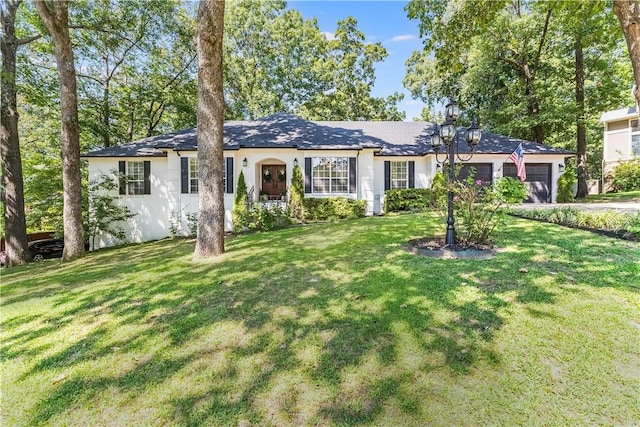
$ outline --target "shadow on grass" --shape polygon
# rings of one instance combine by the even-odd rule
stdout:
[[[237,237],[227,242],[228,253],[214,262],[190,263],[193,240],[164,241],[100,252],[76,263],[51,267],[27,266],[22,273],[9,275],[4,307],[45,299],[48,308],[35,315],[21,315],[3,320],[5,360],[29,356],[32,360],[15,384],[16,388],[49,372],[67,372],[65,380],[51,385],[35,406],[28,408],[29,424],[47,423],[81,405],[109,405],[100,396],[113,388],[145,405],[147,394],[159,393],[156,388],[170,389],[155,400],[154,420],[187,425],[233,424],[242,419],[273,424],[370,424],[393,401],[404,413],[416,415],[420,405],[407,389],[418,374],[444,369],[453,377],[468,375],[478,362],[500,366],[500,354],[492,347],[495,334],[505,325],[505,314],[516,304],[525,306],[533,316],[545,316],[544,306],[555,303],[558,292],[574,292],[573,285],[634,289],[620,277],[637,267],[638,249],[602,238],[587,239],[582,232],[559,233],[558,228],[516,220],[502,234],[498,243],[510,249],[488,261],[437,260],[410,255],[401,248],[411,238],[434,234],[433,223],[426,214],[394,218],[372,218]],[[118,364],[125,355],[144,354],[129,367],[98,373],[86,367],[95,364]],[[42,345],[43,339],[58,332],[69,332],[75,338]],[[602,255],[616,262],[604,265],[591,262]],[[175,387],[175,376],[184,387]]]

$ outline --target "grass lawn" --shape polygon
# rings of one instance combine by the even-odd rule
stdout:
[[[581,202],[640,202],[640,189],[639,191],[635,191],[615,193],[609,193],[594,195],[590,195],[585,199],[580,199],[576,201]]]
[[[213,262],[191,263],[194,240],[170,240],[101,251],[66,266],[54,260],[1,272],[1,425],[239,425],[319,425],[640,425],[640,244],[512,217],[497,238],[502,251],[491,260],[438,260],[411,255],[402,248],[408,239],[445,231],[431,216],[423,214],[361,219],[230,238],[225,256]]]

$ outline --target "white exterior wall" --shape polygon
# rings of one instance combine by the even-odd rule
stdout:
[[[244,148],[236,151],[225,151],[224,158],[232,157],[234,161],[234,194],[224,194],[225,214],[225,230],[232,231],[232,208],[240,170],[244,173],[248,191],[254,188],[253,199],[257,202],[260,189],[262,164],[285,164],[287,172],[287,189],[289,189],[295,159],[304,174],[304,157],[357,157],[357,192],[342,194],[305,194],[306,197],[342,196],[367,201],[367,214],[381,213],[384,206],[384,161],[415,161],[415,188],[429,188],[438,167],[434,155],[424,157],[406,156],[374,156],[374,149],[354,150],[332,150],[262,149]],[[150,177],[151,195],[121,196],[120,202],[125,203],[136,216],[123,225],[131,242],[141,242],[169,237],[172,220],[176,225],[179,235],[189,236],[188,214],[198,212],[198,194],[181,194],[181,157],[196,157],[196,151],[182,151],[178,153],[169,150],[166,157],[101,158],[97,157],[89,158],[89,179],[93,180],[104,174],[118,179],[118,161],[134,161],[149,160],[151,164]],[[559,165],[564,165],[564,155],[534,155],[526,154],[525,163],[551,163],[551,180],[552,202],[556,202],[557,190],[557,181],[560,175]],[[494,181],[502,176],[502,164],[508,162],[507,155],[490,155],[478,154],[473,157],[472,163],[492,163]],[[96,248],[111,246],[120,243],[108,235],[101,235],[96,238]],[[242,165],[246,157],[247,167]]]
[[[121,196],[119,202],[125,204],[136,215],[123,224],[113,224],[122,225],[129,237],[128,242],[143,242],[163,238],[169,235],[169,224],[170,202],[172,189],[166,177],[170,174],[167,167],[167,157],[154,157],[148,158],[136,157],[124,158],[91,158],[89,162],[89,181],[99,179],[102,174],[118,180],[118,161],[150,161],[150,173],[151,195],[135,195]],[[121,243],[109,235],[100,233],[95,240],[96,248],[111,246]]]

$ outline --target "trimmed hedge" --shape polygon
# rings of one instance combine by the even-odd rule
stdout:
[[[349,199],[342,197],[331,197],[327,198],[306,198],[302,199],[304,211],[304,220],[315,221],[333,219],[360,218],[366,216],[366,200],[359,200]]]
[[[407,189],[399,189],[387,190],[385,193],[385,200],[384,205],[385,212],[412,211],[424,210],[430,207],[433,202],[433,193],[431,189],[421,188],[411,188]]]

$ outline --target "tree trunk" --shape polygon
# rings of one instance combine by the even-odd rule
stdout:
[[[584,67],[584,59],[582,41],[582,36],[578,33],[574,42],[575,58],[575,94],[577,110],[576,124],[577,126],[577,153],[578,157],[577,166],[577,198],[586,198],[588,194],[587,181],[587,152],[586,133],[585,116]]]
[[[614,0],[613,5],[613,10],[619,21],[626,40],[634,74],[636,89],[634,94],[637,104],[640,105],[640,6],[637,0]]]
[[[18,117],[15,78],[17,49],[20,43],[15,34],[15,15],[21,0],[7,0],[5,4],[0,6],[0,14],[3,30],[0,40],[0,49],[2,53],[2,69],[0,73],[1,90],[0,111],[0,156],[2,160],[2,200],[4,208],[6,266],[22,264],[29,259],[24,202],[24,188],[18,129]]]
[[[225,1],[209,0],[200,0],[197,18],[196,50],[199,64],[198,81],[197,137],[198,143],[197,159],[199,172],[199,203],[197,237],[194,258],[210,258],[224,253],[224,221],[225,217],[223,181],[223,133],[224,111],[222,45]]]
[[[53,39],[59,80],[61,107],[61,142],[63,175],[63,199],[64,205],[63,216],[64,248],[62,260],[69,261],[84,255],[84,236],[82,218],[79,128],[77,102],[76,74],[72,46],[69,33],[68,22],[68,2],[64,0],[49,2],[42,0],[36,0],[35,5],[41,18]]]

